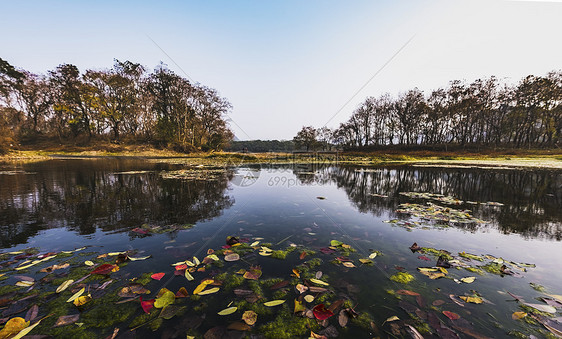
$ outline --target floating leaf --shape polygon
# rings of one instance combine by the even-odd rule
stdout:
[[[206,288],[206,286],[214,282],[214,280],[210,279],[205,279],[197,286],[193,292],[194,295],[196,295],[198,294]]]
[[[198,295],[206,295],[218,292],[219,290],[219,288],[217,287],[212,288],[207,290],[201,291],[203,292],[198,293]]]
[[[237,311],[238,308],[233,306],[234,307],[229,307],[225,309],[224,309],[217,313],[217,314],[222,316],[227,315],[229,315]]]
[[[269,301],[264,303],[265,306],[271,307],[283,304],[286,300],[272,300],[274,301]]]
[[[374,263],[373,262],[373,261],[369,259],[360,258],[359,260],[362,264],[366,264],[366,265]]]
[[[395,316],[392,316],[388,318],[384,321],[384,323],[388,322],[392,322],[395,321],[400,320],[399,317]]]
[[[310,281],[316,284],[325,286],[329,286],[329,284],[321,280],[313,278],[311,278]]]
[[[151,278],[155,280],[161,280],[165,275],[165,273],[155,273],[151,275]]]
[[[252,247],[253,247],[257,246],[260,242],[261,241],[255,241],[249,245]]]
[[[303,293],[308,290],[308,287],[304,285],[300,284],[298,284],[297,283],[296,288],[300,293]]]
[[[155,299],[145,300],[142,299],[142,295],[140,298],[140,303],[142,308],[145,313],[149,314],[152,308],[154,307]]]
[[[29,326],[29,322],[26,322],[24,318],[18,317],[16,317],[9,320],[8,321],[0,332],[0,338],[5,339],[3,338],[8,338],[16,334],[24,329]]]
[[[269,288],[272,290],[274,290],[282,288],[288,285],[290,281],[284,280],[277,283],[276,283]]]
[[[74,305],[78,307],[83,305],[87,303],[91,300],[92,300],[91,296],[87,295],[88,296],[80,296],[73,301]]]
[[[119,266],[111,264],[102,264],[93,270],[91,273],[92,274],[108,275],[110,273],[115,272],[119,270]]]
[[[138,261],[145,260],[151,258],[151,255],[148,256],[140,257],[129,257],[127,258],[131,260],[132,261]]]
[[[297,313],[302,312],[306,310],[306,307],[305,307],[303,302],[297,299],[295,299],[294,302],[294,313]]]
[[[292,269],[293,274],[298,278],[300,278],[300,271],[297,269]]]
[[[333,312],[326,308],[324,304],[318,304],[320,305],[316,305],[312,310],[315,317],[319,320],[324,320],[334,315]]]
[[[19,332],[13,337],[10,339],[20,339],[27,335],[29,333],[37,326],[39,325],[42,320],[41,318],[39,321],[38,321],[34,324],[23,329]]]
[[[351,262],[343,262],[342,265],[349,268],[355,268],[356,266]]]
[[[315,298],[313,297],[315,296],[310,295],[306,295],[304,298],[304,300],[308,302],[309,303],[313,302]]]
[[[195,266],[198,266],[200,263],[199,259],[197,257],[193,257],[193,261]],[[186,263],[188,263],[187,260]]]
[[[401,289],[401,290],[396,291],[397,294],[411,296],[420,296],[420,294],[416,292]]]
[[[369,259],[373,259],[377,256],[377,252],[374,252],[369,255]]]
[[[81,289],[69,298],[66,302],[72,302],[77,298],[82,295],[85,291],[85,288],[84,287]]]
[[[74,284],[74,280],[68,280],[64,282],[56,289],[56,293],[59,293],[63,291],[69,287],[73,282]]]
[[[452,320],[456,320],[460,318],[461,317],[457,314],[453,312],[447,311],[443,311],[442,313],[450,319]]]
[[[72,315],[60,316],[55,323],[53,327],[63,326],[74,323],[79,320],[80,315],[78,314],[74,314],[76,315]]]
[[[243,276],[245,279],[256,280],[258,280],[260,276],[261,278],[262,273],[261,269],[254,267],[245,272]]]
[[[464,283],[471,283],[475,281],[476,277],[464,277],[466,278],[461,278],[460,281]]]
[[[205,258],[209,258],[215,261],[219,261],[220,260],[218,256],[214,254],[211,254],[209,255]]]
[[[83,263],[87,266],[94,266],[95,264],[94,262],[87,260],[89,261],[86,261]]]
[[[528,314],[525,312],[519,311],[512,313],[512,319],[514,320],[518,320],[523,318],[527,316]]]
[[[337,247],[343,245],[343,242],[336,240],[331,240],[330,245],[334,247]]]
[[[240,322],[236,322],[232,323],[227,326],[227,330],[243,331],[247,331],[251,329],[251,327],[244,323]]]
[[[37,317],[39,310],[39,306],[37,305],[33,305],[28,311],[26,314],[25,319],[27,321],[32,321]]]
[[[230,262],[236,261],[240,259],[240,258],[239,254],[235,253],[231,253],[231,254],[226,255],[224,259],[225,261]]]
[[[189,295],[185,287],[181,287],[175,295],[176,298],[184,298],[188,296]]]
[[[482,304],[483,302],[482,298],[478,297],[462,296],[460,296],[458,297],[466,302],[478,304]]]
[[[154,303],[154,307],[157,308],[163,308],[171,304],[175,301],[175,294],[172,292],[164,288],[160,291],[165,290],[163,294],[155,299]]]
[[[243,315],[242,316],[242,320],[247,324],[251,326],[255,324],[257,320],[257,316],[259,316],[254,311],[248,310],[250,311],[245,311]]]
[[[17,281],[15,285],[19,287],[29,287],[34,285],[34,282],[30,281]]]
[[[184,274],[187,280],[190,281],[194,280],[194,277],[190,274],[188,270],[186,270]]]

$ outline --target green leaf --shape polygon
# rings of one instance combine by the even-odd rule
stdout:
[[[238,308],[236,307],[229,307],[225,309],[224,309],[217,313],[217,314],[222,316],[227,315],[229,315],[237,311]]]
[[[271,307],[279,305],[284,303],[287,300],[272,300],[274,301],[269,301],[264,303],[265,306]]]
[[[163,308],[171,304],[175,301],[175,295],[174,293],[170,291],[166,291],[163,295],[155,299],[154,306],[156,308]]]
[[[321,280],[313,278],[311,278],[310,281],[316,284],[322,285],[325,286],[329,286],[329,284]]]
[[[332,245],[330,246],[337,247],[343,245],[343,242],[336,240],[331,240],[330,244]]]

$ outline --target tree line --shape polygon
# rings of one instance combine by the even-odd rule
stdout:
[[[49,137],[64,141],[89,141],[93,138],[104,138],[114,142],[129,141],[149,142],[172,147],[182,151],[221,149],[234,137],[225,120],[225,116],[232,108],[231,104],[214,89],[188,80],[176,74],[161,63],[151,73],[139,63],[115,60],[113,68],[102,70],[88,70],[83,73],[73,64],[62,64],[45,74],[36,74],[16,68],[0,57],[0,146],[17,142],[31,142],[40,137]]]
[[[385,94],[379,97],[368,97],[354,111],[349,119],[334,130],[318,129],[308,126],[301,129],[293,139],[298,147],[315,148],[337,145],[344,148],[376,148],[380,146],[396,145],[409,147],[442,146],[452,145],[466,147],[554,148],[560,146],[562,131],[562,71],[553,71],[543,76],[528,75],[513,86],[502,83],[495,77],[476,80],[470,83],[458,80],[452,81],[445,87],[425,93],[417,88],[402,93],[395,97]]]

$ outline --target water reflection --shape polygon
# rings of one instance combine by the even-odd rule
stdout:
[[[562,240],[562,175],[559,171],[541,170],[532,171],[518,170],[462,169],[440,168],[424,168],[406,167],[373,169],[349,167],[328,167],[316,169],[321,177],[327,176],[334,180],[339,188],[344,189],[350,199],[359,211],[371,213],[378,216],[395,210],[400,203],[413,201],[405,197],[400,196],[398,192],[429,192],[453,196],[462,200],[482,202],[492,201],[506,204],[500,208],[480,205],[474,206],[465,204],[459,207],[473,210],[476,216],[487,221],[492,221],[491,225],[506,233],[517,233],[530,238],[539,237]],[[472,230],[490,225],[469,225],[463,226]],[[387,194],[390,198],[378,198],[371,194]],[[390,213],[394,218],[399,215]]]
[[[0,246],[7,247],[24,242],[41,230],[51,228],[64,227],[83,235],[94,233],[99,229],[105,231],[118,231],[136,227],[143,223],[166,225],[193,223],[220,215],[224,209],[230,207],[234,202],[227,189],[231,175],[221,176],[211,181],[189,180],[167,180],[160,177],[159,171],[172,168],[168,165],[155,164],[134,160],[54,160],[46,162],[24,165],[25,173],[18,172],[11,175],[0,175]],[[131,170],[143,172],[127,174]]]

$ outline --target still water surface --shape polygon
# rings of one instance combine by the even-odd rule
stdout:
[[[140,262],[131,262],[114,275],[120,282],[145,272],[166,272],[164,280],[149,282],[152,298],[163,285],[174,292],[184,285],[190,293],[204,277],[260,265],[263,272],[261,280],[276,278],[292,281],[284,293],[277,293],[275,297],[287,300],[286,304],[260,316],[251,334],[272,333],[260,328],[282,311],[292,313],[296,294],[292,285],[296,278],[291,276],[291,269],[314,257],[323,261],[314,271],[323,271],[323,280],[330,283],[330,298],[324,298],[327,305],[338,299],[349,300],[357,312],[367,317],[374,324],[339,326],[337,314],[328,321],[341,338],[391,337],[393,328],[384,320],[395,315],[403,320],[394,323],[395,336],[407,335],[404,325],[430,323],[430,332],[447,338],[449,332],[435,329],[427,314],[435,314],[443,326],[463,337],[509,337],[514,331],[541,336],[542,327],[511,319],[513,312],[522,310],[507,291],[523,297],[527,302],[540,303],[536,298],[549,294],[562,294],[562,243],[562,172],[546,170],[511,170],[392,167],[369,168],[332,165],[268,165],[233,168],[209,180],[166,178],[163,174],[183,166],[140,160],[79,160],[75,159],[0,166],[0,244],[3,253],[33,247],[42,252],[53,252],[86,246],[98,253],[131,250],[153,258]],[[185,337],[185,332],[202,335],[212,328],[240,320],[244,305],[235,314],[221,317],[215,314],[238,299],[232,292],[222,291],[215,296],[183,302],[190,310],[154,332],[144,326],[135,331],[137,337]],[[250,243],[259,238],[275,250],[298,246],[283,261],[252,253],[237,262],[194,274],[195,281],[187,281],[184,277],[169,278],[174,270],[170,264],[196,256],[203,258],[209,249],[221,250],[227,236],[246,238]],[[445,278],[431,280],[416,269],[435,265],[435,257],[408,249],[415,242],[420,246],[446,250],[457,258],[459,251],[513,262],[535,264],[535,268],[515,269],[516,275],[480,274],[450,267]],[[424,220],[396,211],[404,203],[425,205],[431,203],[448,208],[466,210],[486,223],[450,223],[448,227],[438,226],[445,223]],[[319,249],[329,247],[332,239],[350,245],[355,251],[348,256],[357,268],[344,267],[341,262],[330,263],[339,255],[322,253]],[[143,235],[131,230],[144,224],[157,226],[194,224],[193,228],[160,234]],[[461,205],[448,205],[440,201],[407,197],[399,192],[430,192],[463,200]],[[448,296],[473,295],[475,290],[486,301],[482,304],[456,304]],[[416,278],[412,283],[401,284],[388,279],[397,272],[408,272]],[[126,304],[137,309],[121,326],[124,334],[132,319],[142,313],[137,300]],[[402,289],[414,291],[423,296],[422,304],[411,296],[396,296],[393,292]],[[360,265],[359,258],[366,258],[374,251],[383,252],[373,259],[374,265]],[[441,311],[456,312],[462,320],[450,321]],[[452,279],[476,276],[473,284],[457,283]],[[92,329],[99,336],[113,333],[113,328]],[[307,249],[317,252],[302,260],[298,256]],[[264,302],[275,296],[264,286]],[[529,283],[543,285],[545,292],[534,290]],[[434,300],[443,300],[446,304],[433,306]],[[13,284],[17,281],[10,278],[0,284]],[[468,262],[471,266],[484,265],[474,260]]]

